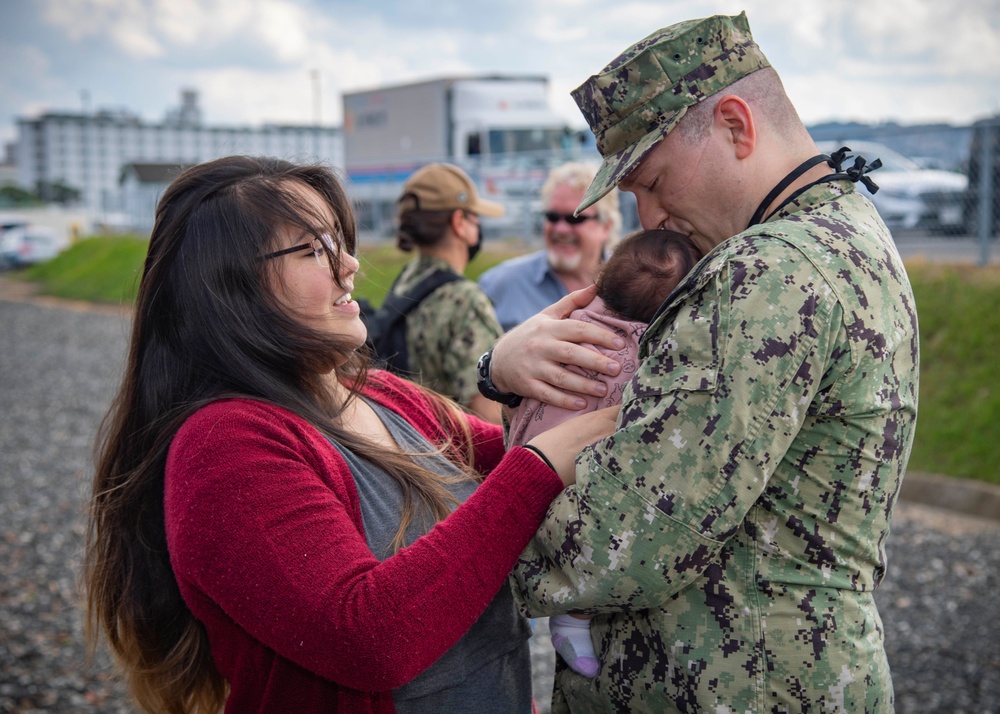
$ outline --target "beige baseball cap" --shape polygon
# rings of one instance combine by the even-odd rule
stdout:
[[[504,205],[482,199],[470,177],[460,167],[446,163],[434,163],[422,167],[412,174],[404,184],[402,194],[398,202],[400,213],[416,210],[462,210],[489,217],[498,217],[504,214]]]

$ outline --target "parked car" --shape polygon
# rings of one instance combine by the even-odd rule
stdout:
[[[54,230],[48,227],[30,224],[26,220],[11,216],[0,216],[0,269],[14,269],[46,261],[56,256],[66,247],[67,241],[60,238]]]
[[[0,270],[9,269],[14,267],[12,260],[17,251],[17,247],[21,241],[21,237],[24,228],[28,223],[27,219],[19,215],[3,213],[0,216]]]
[[[882,144],[868,141],[845,140],[838,142],[819,142],[818,147],[825,153],[830,153],[845,145],[851,149],[851,157],[861,155],[871,163],[877,158],[882,160],[882,167],[869,174],[879,189],[873,196],[860,181],[857,188],[870,198],[887,226],[893,231],[918,229],[947,234],[962,234],[965,229],[965,205],[968,180],[964,174],[936,169],[922,168],[917,162]],[[844,169],[853,164],[853,157],[844,162]]]

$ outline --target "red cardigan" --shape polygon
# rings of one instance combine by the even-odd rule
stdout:
[[[214,402],[193,414],[178,431],[169,450],[165,476],[165,522],[171,563],[184,600],[208,632],[215,664],[231,686],[226,712],[394,712],[391,692],[431,665],[469,629],[499,590],[562,485],[556,474],[523,448],[503,455],[501,429],[469,416],[476,444],[476,466],[490,477],[451,516],[396,555],[380,563],[366,546],[357,491],[347,465],[325,438],[305,421],[273,405],[239,398]],[[386,373],[374,372],[364,394],[407,418],[433,444],[446,436],[428,404],[413,386]]]

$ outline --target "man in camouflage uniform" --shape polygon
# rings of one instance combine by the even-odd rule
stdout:
[[[625,391],[618,431],[580,454],[575,484],[558,497],[513,574],[524,610],[533,617],[578,611],[594,614],[592,635],[602,668],[592,680],[557,664],[553,712],[892,712],[893,690],[873,593],[886,572],[885,542],[915,430],[918,363],[917,318],[908,279],[889,232],[852,181],[867,180],[863,163],[839,174],[838,157],[820,157],[740,15],[685,22],[656,32],[634,46],[574,92],[606,160],[579,211],[617,183],[636,194],[642,226],[681,229],[706,249],[706,256],[662,307],[643,338],[640,369]],[[493,388],[554,400],[551,388],[586,390],[564,373],[559,380],[550,374],[567,350],[529,348],[560,314],[554,309],[507,334],[491,355]],[[604,370],[580,352],[580,366]],[[549,393],[532,386],[531,379],[548,381]]]
[[[461,279],[441,285],[406,316],[406,344],[410,370],[422,384],[450,397],[480,416],[495,423],[500,423],[499,405],[482,397],[477,388],[477,358],[503,334],[489,299],[473,280]],[[481,243],[480,216],[501,216],[504,210],[502,205],[482,199],[468,175],[456,165],[437,163],[422,167],[406,181],[400,200],[398,244],[402,250],[417,250],[418,254],[403,270],[393,289],[396,293],[405,294],[435,271],[443,270],[462,275]]]

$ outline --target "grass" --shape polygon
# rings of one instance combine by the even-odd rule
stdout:
[[[95,302],[117,304],[130,304],[134,302],[143,263],[149,241],[128,236],[89,238],[77,241],[69,249],[50,261],[33,266],[21,272],[19,277],[39,284],[41,293],[58,297]]]
[[[920,400],[917,433],[909,466],[911,470],[1000,483],[1000,283],[1000,268],[944,264],[915,261],[907,264],[920,318],[921,350]],[[66,298],[118,304],[133,302],[147,243],[135,237],[83,239],[53,261],[19,272],[18,277],[40,283],[40,292]],[[411,255],[403,254],[390,244],[361,249],[361,276],[356,280],[354,294],[379,305],[393,279]],[[474,280],[482,271],[518,252],[518,246],[490,240],[466,273]]]
[[[914,470],[978,479],[1000,484],[1000,325],[1000,268],[913,262],[907,265],[918,310],[921,340],[920,393],[917,430],[909,467]]]
[[[147,240],[131,236],[87,238],[79,241],[53,260],[20,271],[16,277],[40,284],[41,293],[63,298],[114,304],[130,304],[134,301],[148,244]],[[362,247],[359,257],[362,266],[352,294],[366,298],[376,306],[380,304],[396,276],[413,255],[401,252],[392,244]],[[488,268],[516,254],[518,250],[507,243],[495,242],[477,256],[465,273],[474,280]]]
[[[398,250],[393,243],[375,247],[363,246],[359,252],[361,267],[351,295],[368,299],[374,305],[380,305],[395,278],[407,262],[412,259],[415,253],[404,253]],[[491,242],[485,245],[482,251],[468,267],[464,274],[474,281],[480,274],[492,266],[524,251],[508,243]]]

